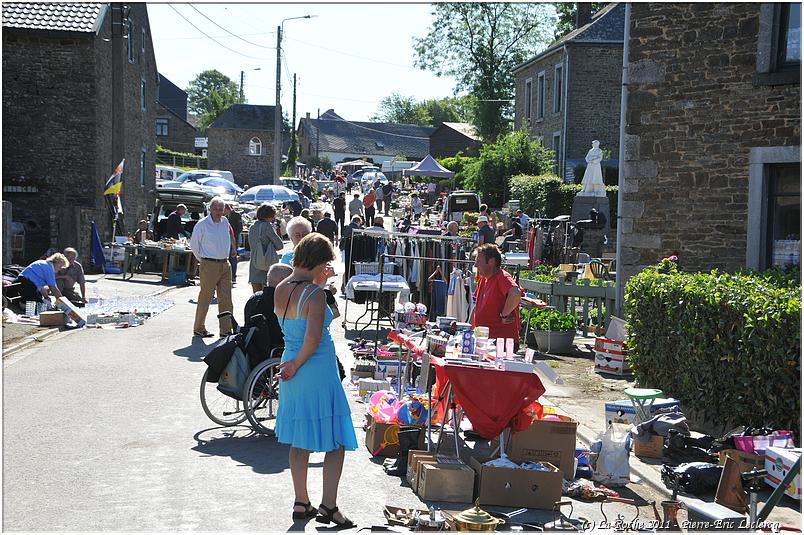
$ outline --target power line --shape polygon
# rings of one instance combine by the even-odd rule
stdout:
[[[232,49],[213,38],[204,32],[182,14],[171,4],[167,4],[170,8],[174,10],[178,15],[192,26],[203,35],[205,36],[220,46],[234,53],[247,58],[261,60],[265,61],[265,58],[262,58],[250,56],[247,55]]]
[[[204,39],[207,37],[161,37],[160,39],[164,41],[181,40],[197,40]],[[276,35],[275,31],[270,32],[265,32],[249,34],[241,34],[244,36]],[[230,35],[224,35],[220,36],[214,36],[214,38],[227,39],[233,37]]]
[[[349,53],[325,47],[304,41],[303,41],[288,37],[287,39],[313,47],[355,58],[394,66],[411,70],[419,70],[409,65],[404,65],[383,60],[356,55]]]
[[[239,39],[244,42],[253,46],[262,48],[275,50],[275,47],[266,46],[249,41],[223,27],[199,10],[192,4],[187,4],[206,19],[222,30],[226,32],[232,36]]]
[[[347,123],[358,128],[364,129],[370,131],[392,136],[406,138],[410,139],[425,140],[429,140],[429,137],[415,136],[406,135],[402,134],[397,134],[385,131],[375,129],[367,127],[348,121],[344,119],[326,119],[328,120],[339,121]]]

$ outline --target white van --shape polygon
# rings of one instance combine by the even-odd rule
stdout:
[[[196,172],[200,172],[220,175],[223,178],[229,181],[229,182],[236,183],[233,176],[233,173],[229,171],[204,169],[200,169]]]
[[[458,190],[453,192],[448,195],[444,203],[442,211],[442,220],[447,222],[452,221],[461,222],[464,212],[479,212],[479,208],[481,203],[480,196],[475,192]]]
[[[180,175],[185,172],[184,170],[174,167],[167,166],[163,165],[156,165],[156,171],[155,175],[157,181],[161,180],[170,181],[174,181]]]

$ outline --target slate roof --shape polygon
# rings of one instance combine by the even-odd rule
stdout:
[[[443,127],[452,129],[473,140],[480,141],[480,138],[474,125],[469,123],[453,122],[445,122],[441,124]]]
[[[402,155],[413,158],[422,158],[429,153],[429,137],[435,128],[406,124],[348,121],[341,119],[309,119],[303,118],[300,124],[311,138],[315,139],[317,127],[320,131],[318,139],[320,151],[359,155],[364,154],[377,154],[393,156]],[[333,111],[328,117],[337,116]]]
[[[12,3],[2,2],[2,28],[7,29],[16,29],[34,31],[59,31],[83,33],[97,33],[106,11],[108,5],[99,3]]]
[[[623,43],[625,3],[611,3],[604,7],[593,16],[591,22],[568,33],[539,54],[514,68],[512,72],[516,72],[566,44],[601,43]]]
[[[273,131],[274,127],[274,112],[275,106],[264,105],[234,104],[221,114],[208,128],[244,129],[251,130],[268,130]]]

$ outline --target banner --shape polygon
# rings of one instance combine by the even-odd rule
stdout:
[[[112,219],[112,235],[114,236],[118,232],[123,232],[123,227],[122,220],[123,212],[120,194],[122,186],[122,177],[125,159],[123,159],[115,169],[113,173],[107,180],[105,184],[105,188],[103,194],[110,212]]]

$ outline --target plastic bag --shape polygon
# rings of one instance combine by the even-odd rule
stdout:
[[[675,468],[667,464],[663,465],[661,472],[662,481],[668,489],[673,490],[675,478],[678,478],[678,489],[683,492],[694,495],[699,495],[708,492],[717,490],[722,471],[724,467],[712,463],[700,462],[692,462],[679,465]]]
[[[629,424],[611,423],[601,438],[601,449],[597,461],[593,480],[608,486],[623,486],[630,482],[629,452],[627,443]]]

